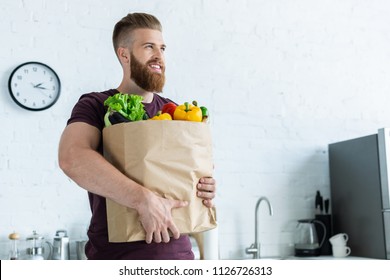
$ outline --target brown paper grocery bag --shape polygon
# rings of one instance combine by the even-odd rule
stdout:
[[[103,145],[105,158],[131,179],[146,187],[162,197],[189,201],[189,206],[172,210],[174,221],[181,233],[193,233],[205,231],[216,227],[216,217],[215,208],[208,208],[203,205],[201,199],[196,196],[196,185],[201,177],[212,176],[213,168],[211,133],[208,124],[188,121],[157,121],[147,120],[113,125],[103,129]],[[139,221],[138,214],[135,210],[123,206],[106,198],[109,242],[128,242],[140,240],[145,240],[145,232]]]

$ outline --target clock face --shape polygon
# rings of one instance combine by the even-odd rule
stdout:
[[[28,62],[18,66],[11,74],[10,76],[8,85],[10,94],[14,101],[20,106],[25,109],[36,111],[43,110],[48,108],[55,104],[59,97],[61,85],[59,78],[53,69],[43,63],[35,62]]]

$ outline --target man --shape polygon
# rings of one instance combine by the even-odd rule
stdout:
[[[86,254],[89,259],[194,259],[189,238],[185,235],[181,235],[173,221],[171,214],[173,208],[187,207],[188,202],[166,199],[158,196],[139,184],[124,175],[102,157],[102,130],[104,126],[103,118],[106,110],[103,104],[104,100],[118,92],[133,93],[142,96],[145,109],[149,116],[154,116],[169,99],[164,98],[157,94],[162,91],[165,81],[165,65],[164,52],[166,47],[163,40],[161,24],[154,16],[141,13],[134,13],[126,16],[115,25],[113,36],[113,43],[116,54],[123,69],[123,79],[118,88],[96,93],[83,94],[73,109],[72,114],[62,135],[59,146],[59,163],[62,170],[80,186],[88,191],[92,217],[88,232],[89,241],[86,246]],[[127,207],[135,209],[139,215],[141,223],[146,233],[145,241],[122,243],[108,243],[108,234],[105,198],[109,198]],[[212,200],[215,196],[215,180],[211,178],[201,178],[198,185],[198,197],[202,199],[205,207],[212,207]]]

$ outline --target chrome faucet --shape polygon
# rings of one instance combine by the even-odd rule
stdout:
[[[246,254],[253,254],[253,258],[255,259],[259,259],[260,257],[260,244],[258,241],[258,209],[262,201],[265,201],[268,205],[270,217],[271,216],[273,215],[273,210],[270,201],[264,196],[259,198],[256,204],[255,213],[255,242],[249,247],[245,249]]]

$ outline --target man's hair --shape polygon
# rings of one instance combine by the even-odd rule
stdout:
[[[152,29],[162,31],[162,26],[158,19],[154,16],[149,14],[143,13],[130,13],[124,17],[118,22],[116,24],[114,28],[113,35],[112,39],[115,53],[119,47],[129,47],[131,43],[131,32],[136,29],[143,28]]]

